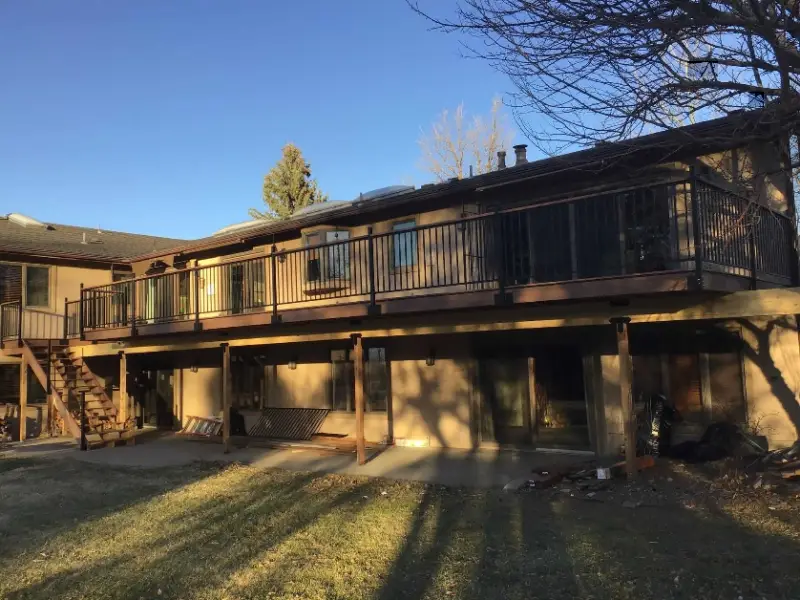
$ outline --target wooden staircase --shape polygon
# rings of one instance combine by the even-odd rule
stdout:
[[[135,431],[132,418],[124,423],[117,422],[118,411],[105,389],[80,355],[68,346],[52,345],[48,348],[34,350],[25,343],[22,352],[27,355],[29,364],[45,390],[48,389],[48,378],[50,383],[50,401],[56,415],[54,421],[63,433],[68,433],[77,439],[81,438],[81,399],[85,394],[85,430],[87,443],[91,447],[112,446],[118,443],[133,439]]]

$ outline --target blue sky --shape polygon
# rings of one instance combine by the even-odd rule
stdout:
[[[419,128],[427,128],[441,110],[464,102],[467,110],[486,112],[494,95],[510,92],[511,83],[482,62],[462,58],[458,38],[433,31],[400,0],[296,0],[284,3],[257,0],[7,0],[0,4],[0,212],[21,212],[42,220],[185,238],[204,236],[227,224],[246,219],[249,206],[261,206],[261,179],[280,156],[281,146],[291,140],[302,149],[324,191],[333,199],[350,199],[364,191],[396,183],[423,183],[432,178],[419,171]]]

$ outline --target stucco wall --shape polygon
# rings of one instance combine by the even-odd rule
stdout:
[[[290,369],[287,363],[266,367],[267,383],[267,398],[269,406],[280,407],[322,408],[328,407],[328,386],[330,381],[331,367],[330,363],[304,363],[298,362],[295,369]]]
[[[27,419],[26,426],[26,431],[27,439],[34,438],[46,435],[48,412],[48,405],[45,403],[32,403],[27,405],[25,414]],[[0,404],[0,417],[6,420],[10,426],[10,436],[13,441],[19,441],[19,428],[20,408],[18,404]]]
[[[800,349],[798,343],[797,322],[794,316],[740,320],[744,344],[745,375],[748,409],[748,419],[752,427],[759,433],[767,437],[771,448],[787,446],[797,440],[800,429]]]
[[[428,366],[425,360],[400,360],[391,362],[391,375],[393,418],[393,436],[395,440],[401,439],[427,441],[433,447],[471,448],[476,444],[472,431],[471,420],[472,388],[470,377],[472,370],[471,360],[465,358],[447,359],[436,358],[434,365]]]
[[[53,286],[55,291],[51,300],[51,307],[62,313],[64,300],[67,297],[70,301],[79,299],[81,282],[86,287],[93,287],[111,283],[112,277],[110,269],[91,269],[63,266],[53,266],[55,280]]]
[[[201,417],[220,416],[222,410],[221,393],[222,380],[220,368],[204,367],[199,367],[196,373],[188,369],[182,369],[182,408],[181,414],[184,425],[188,416],[197,416]]]

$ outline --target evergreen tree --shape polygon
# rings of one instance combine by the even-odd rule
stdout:
[[[306,206],[326,201],[327,197],[318,188],[316,180],[312,179],[310,165],[305,161],[299,148],[293,144],[289,143],[282,150],[282,157],[265,177],[263,187],[263,199],[267,209],[263,212],[251,207],[249,213],[251,217],[257,219],[285,219]]]

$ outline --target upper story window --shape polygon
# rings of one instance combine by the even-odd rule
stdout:
[[[408,267],[417,265],[417,239],[416,222],[413,220],[408,220],[395,223],[392,229],[394,233],[392,237],[393,243],[393,267]]]
[[[323,280],[340,279],[349,279],[350,266],[348,241],[351,234],[346,230],[323,230],[309,233],[305,235],[305,246],[310,249],[306,251],[306,278],[308,282],[315,282]]]
[[[25,288],[26,292],[25,301],[26,306],[33,307],[48,307],[50,295],[49,284],[49,267],[26,266],[25,279]]]
[[[20,265],[8,264],[0,264],[0,304],[4,303],[20,301],[22,293],[22,268]]]

